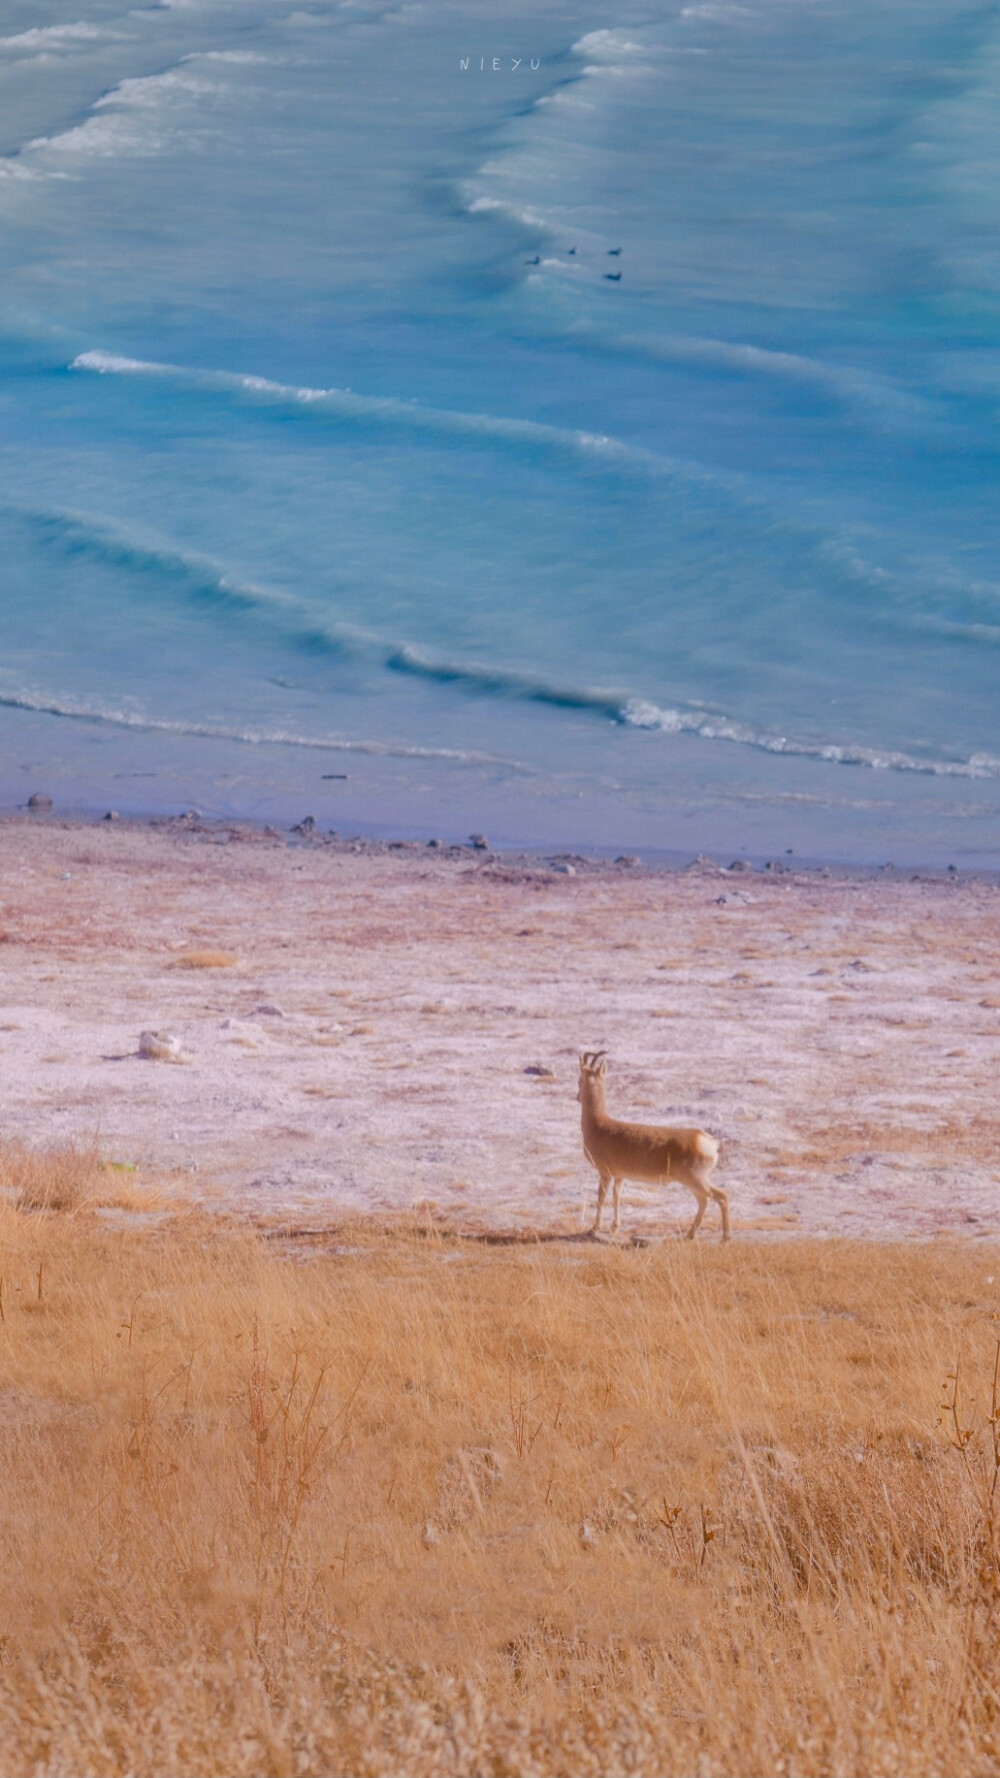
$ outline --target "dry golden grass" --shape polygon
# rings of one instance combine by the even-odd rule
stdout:
[[[156,1209],[158,1200],[148,1187],[140,1187],[133,1164],[103,1160],[95,1147],[35,1151],[17,1143],[0,1144],[0,1202],[22,1211],[74,1212],[90,1208]]]
[[[1000,1258],[994,1246],[671,1244],[644,1251],[583,1244],[493,1247],[412,1227],[343,1226],[335,1236],[294,1241],[188,1214],[143,1226],[0,1205],[0,1437],[3,1473],[0,1728],[5,1774],[467,1774],[974,1774],[1000,1769],[997,1529],[991,1408]],[[938,1410],[960,1356],[957,1409]]]

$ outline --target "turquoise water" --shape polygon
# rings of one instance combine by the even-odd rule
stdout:
[[[684,851],[794,851],[827,858],[1000,864],[1000,589],[995,465],[1000,372],[1000,12],[938,0],[869,6],[836,0],[618,7],[508,4],[498,25],[470,4],[280,4],[275,0],[179,0],[147,7],[7,1],[0,47],[0,798],[44,787],[64,806],[297,817],[307,811],[346,830],[451,835],[486,826],[494,842]]]

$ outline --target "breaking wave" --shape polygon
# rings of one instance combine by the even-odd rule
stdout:
[[[147,732],[230,742],[251,746],[281,746],[324,752],[349,753],[379,757],[436,760],[463,765],[491,765],[528,773],[530,768],[511,758],[472,750],[439,748],[363,739],[304,735],[283,730],[260,729],[159,718],[95,701],[52,697],[43,693],[26,690],[0,693],[0,707],[47,715],[58,718]]]
[[[799,739],[759,730],[720,715],[661,707],[641,698],[627,701],[620,718],[630,726],[665,733],[691,733],[708,740],[725,740],[771,753],[881,770],[970,779],[1000,778],[1000,758],[982,752],[962,761],[918,755],[856,743]]]
[[[570,455],[579,461],[642,469],[647,474],[667,475],[706,482],[715,478],[612,436],[493,414],[434,408],[390,397],[372,397],[341,388],[314,388],[283,384],[254,375],[220,370],[197,370],[167,363],[140,360],[94,349],[77,355],[69,369],[107,375],[140,376],[168,380],[186,388],[221,393],[257,406],[310,410],[344,421],[388,426],[451,437],[513,444]]]
[[[225,605],[278,620],[286,640],[314,652],[362,660],[391,672],[488,697],[590,713],[622,727],[667,735],[690,735],[781,755],[878,770],[963,779],[1000,779],[1000,757],[980,751],[962,760],[831,738],[824,740],[759,729],[719,711],[661,705],[624,688],[575,685],[501,664],[448,657],[408,640],[389,637],[359,625],[330,619],[307,600],[283,589],[240,579],[210,558],[174,549],[111,524],[72,512],[19,509],[20,514],[48,541],[78,553],[89,553],[129,572],[150,573],[172,582],[186,596],[204,603]],[[390,744],[155,719],[126,710],[21,692],[0,696],[0,705],[73,718],[237,742],[379,753],[504,765],[528,771],[520,762],[485,753]]]

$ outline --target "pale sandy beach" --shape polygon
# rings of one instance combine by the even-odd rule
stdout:
[[[7,820],[0,828],[2,1136],[36,1146],[95,1142],[110,1159],[137,1163],[218,1204],[299,1221],[430,1205],[453,1228],[579,1231],[593,1214],[594,1177],[580,1150],[575,1058],[585,1045],[610,1048],[609,1109],[649,1121],[699,1122],[723,1139],[719,1181],[730,1191],[737,1235],[771,1231],[868,1236],[990,1235],[1000,1231],[1000,1156],[994,1098],[1000,1037],[1000,889],[994,881],[890,876],[866,879],[699,866],[663,873],[633,865],[508,857],[474,850],[366,844],[179,822],[159,826],[63,824],[52,818]],[[692,1206],[687,1193],[629,1188],[624,1226],[646,1236],[677,1235]],[[141,1031],[169,1031],[184,1046],[181,1064],[139,1058]]]

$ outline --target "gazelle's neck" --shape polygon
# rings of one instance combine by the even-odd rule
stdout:
[[[582,1122],[586,1125],[606,1116],[604,1081],[585,1078],[582,1086],[581,1108]]]

